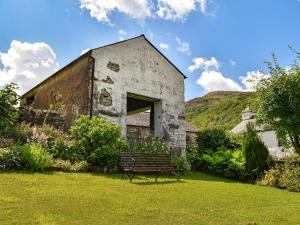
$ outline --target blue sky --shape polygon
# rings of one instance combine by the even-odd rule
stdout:
[[[288,43],[300,51],[300,0],[294,0],[161,0],[21,0],[0,0],[0,85],[11,81],[20,82],[22,93],[80,55],[82,51],[143,34],[156,46],[188,77],[185,82],[187,100],[214,90],[249,90],[249,86],[244,79],[252,75],[262,76],[268,73],[264,61],[271,59],[271,52],[276,53],[282,66],[288,66],[296,56],[288,48]],[[259,68],[263,73],[258,72]]]

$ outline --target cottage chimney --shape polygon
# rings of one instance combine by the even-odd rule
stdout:
[[[244,110],[242,112],[242,119],[243,121],[253,119],[255,118],[255,113],[251,111],[250,107],[249,106]]]

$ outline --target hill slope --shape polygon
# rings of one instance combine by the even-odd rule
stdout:
[[[186,120],[190,123],[201,129],[214,127],[221,128],[226,130],[230,130],[238,124],[241,120],[241,115],[242,111],[246,108],[249,102],[250,98],[252,94],[248,92],[222,91],[217,91],[215,92],[211,92],[206,95],[202,97],[196,98],[186,102]]]

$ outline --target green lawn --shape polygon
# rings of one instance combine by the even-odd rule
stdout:
[[[211,177],[200,173],[194,173],[177,182],[169,178],[166,183],[164,178],[159,179],[160,183],[153,183],[153,179],[148,181],[140,179],[131,184],[126,180],[121,180],[119,174],[115,175],[75,174],[58,172],[48,173],[5,172],[0,174],[0,224],[70,224],[74,225],[79,224],[89,225],[94,224],[130,224],[134,225],[145,224],[191,224],[216,225],[220,224],[237,225],[247,225],[255,222],[259,225],[277,224],[282,225],[300,225],[300,194],[285,191],[273,188],[239,183],[229,180]]]

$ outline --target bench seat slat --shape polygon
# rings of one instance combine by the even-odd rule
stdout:
[[[177,172],[182,170],[180,170],[172,167],[171,164],[171,159],[169,154],[161,154],[146,153],[128,152],[121,153],[121,166],[123,170],[123,172],[126,172],[130,177],[130,183],[134,175],[129,174],[143,174],[141,173],[147,174],[149,173],[158,174],[158,176],[163,173],[167,173],[169,174],[173,172]]]

